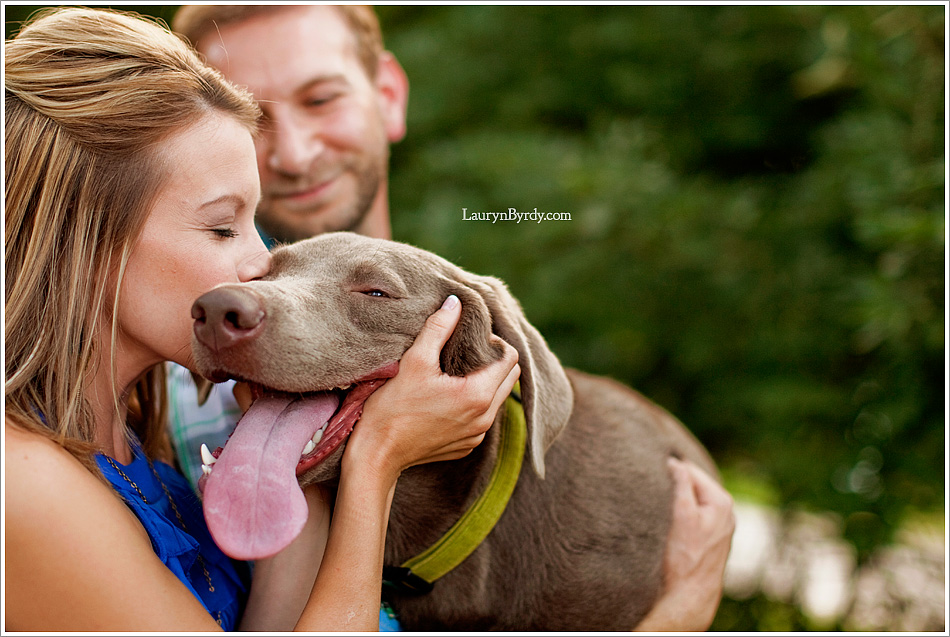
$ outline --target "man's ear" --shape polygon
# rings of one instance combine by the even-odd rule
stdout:
[[[406,122],[409,91],[409,83],[405,72],[393,54],[384,50],[379,57],[377,75],[375,83],[387,138],[391,144],[402,140],[406,133]]]

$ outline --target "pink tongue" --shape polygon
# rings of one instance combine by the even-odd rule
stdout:
[[[334,414],[339,402],[338,396],[328,393],[295,400],[292,396],[265,396],[256,400],[240,421],[214,465],[212,473],[207,478],[203,493],[203,509],[210,532],[221,549],[232,558],[248,560],[271,556],[287,546],[302,530],[308,515],[306,500],[297,482],[295,470],[304,446],[317,430]]]

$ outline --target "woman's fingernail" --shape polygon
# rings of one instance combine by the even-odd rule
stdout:
[[[459,303],[458,297],[454,295],[450,295],[445,301],[440,309],[448,309],[446,310],[454,309]]]

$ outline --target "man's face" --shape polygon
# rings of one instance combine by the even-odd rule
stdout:
[[[389,144],[404,135],[404,94],[400,105],[387,84],[392,68],[381,64],[379,78],[371,79],[359,61],[355,39],[341,16],[330,6],[295,6],[271,12],[220,28],[198,41],[198,48],[231,82],[248,87],[258,101],[265,115],[256,145],[262,192],[257,222],[268,233],[283,241],[299,240],[323,232],[341,230],[367,231],[368,215],[379,206],[385,207]],[[388,221],[388,207],[383,213]]]

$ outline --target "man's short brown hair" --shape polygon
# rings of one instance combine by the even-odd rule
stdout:
[[[173,30],[187,38],[193,46],[203,37],[213,30],[225,25],[244,21],[257,15],[274,12],[289,7],[278,5],[182,5],[175,15],[172,24]],[[339,12],[356,40],[358,57],[370,80],[376,78],[379,57],[383,50],[383,43],[379,22],[373,7],[366,5],[331,5]]]

